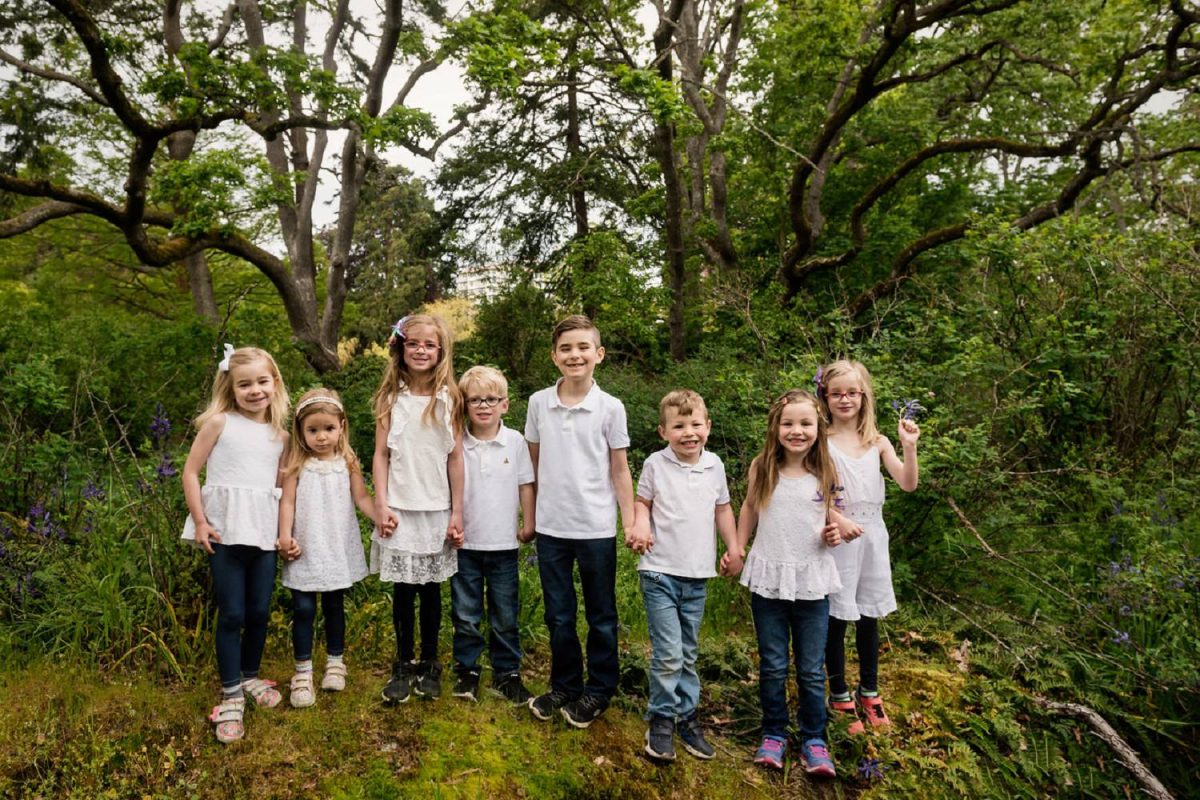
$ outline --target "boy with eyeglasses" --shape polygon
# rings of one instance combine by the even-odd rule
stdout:
[[[463,444],[465,474],[464,495],[464,543],[458,554],[458,570],[451,580],[452,616],[454,628],[453,649],[456,677],[453,696],[477,702],[484,640],[480,629],[486,593],[493,690],[515,704],[526,704],[532,696],[520,680],[521,652],[518,630],[518,546],[534,537],[534,469],[523,435],[504,426],[502,420],[509,407],[507,380],[501,372],[491,367],[477,366],[466,371],[458,382],[468,417]],[[522,515],[518,531],[518,509]]]

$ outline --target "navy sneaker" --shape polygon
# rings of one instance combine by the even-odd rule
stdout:
[[[675,731],[675,725],[672,719],[656,715],[651,717],[645,736],[645,753],[653,759],[664,761],[674,761],[676,757],[673,742],[673,735]]]
[[[571,702],[571,697],[566,693],[555,689],[547,693],[531,698],[528,705],[534,717],[542,721],[549,721],[555,713]]]
[[[823,740],[814,738],[804,742],[801,747],[800,759],[807,773],[818,776],[832,778],[836,776],[836,772],[833,761]]]
[[[391,676],[382,693],[383,699],[389,703],[404,703],[411,697],[413,684],[416,673],[414,664],[398,661],[393,664]]]
[[[511,703],[518,705],[527,705],[533,696],[524,685],[519,674],[513,673],[493,679],[492,690],[502,696]]]
[[[764,736],[753,760],[753,763],[774,769],[782,770],[784,765],[784,755],[786,747],[786,741],[778,737],[768,735]]]
[[[413,687],[413,692],[419,696],[429,699],[438,699],[441,694],[441,679],[442,665],[436,661],[426,661],[419,664],[419,676]]]
[[[456,682],[452,691],[453,696],[475,702],[478,702],[478,691],[480,676],[478,671],[474,670],[457,670]]]
[[[576,728],[585,729],[603,713],[608,706],[608,701],[599,695],[585,694],[580,698],[565,705],[560,711],[569,724]]]
[[[696,714],[693,714],[689,717],[679,720],[676,730],[685,750],[694,757],[704,760],[712,759],[715,755],[715,750],[705,739]]]

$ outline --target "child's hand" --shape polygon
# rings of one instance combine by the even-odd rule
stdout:
[[[825,543],[829,547],[833,547],[839,545],[843,540],[839,530],[839,526],[835,523],[830,523],[825,526],[822,533],[822,537]]]
[[[902,447],[912,447],[916,445],[919,438],[920,432],[919,427],[915,421],[907,419],[900,419],[898,426],[898,434]]]
[[[379,505],[376,512],[377,522],[377,527],[382,538],[387,538],[393,535],[398,525],[398,516],[386,505]]]
[[[726,551],[723,555],[720,562],[720,574],[727,577],[738,577],[744,566],[744,558],[743,554]]]
[[[527,543],[533,541],[536,535],[536,531],[532,528],[526,529],[522,528],[517,534],[518,543]]]
[[[446,537],[455,549],[459,549],[463,546],[465,539],[461,512],[452,512],[448,526]]]
[[[840,542],[849,542],[860,537],[863,533],[863,527],[844,517],[841,517],[838,527]]]
[[[286,560],[293,561],[300,557],[302,550],[296,540],[290,536],[281,536],[277,539],[276,548]]]
[[[221,535],[207,521],[200,524],[196,525],[195,536],[196,543],[200,546],[211,556],[214,552],[211,543],[221,543]]]

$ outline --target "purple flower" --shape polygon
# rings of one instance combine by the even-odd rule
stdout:
[[[156,468],[156,476],[159,481],[164,481],[177,475],[177,470],[172,464],[168,455],[164,454],[160,463]]]
[[[103,489],[90,479],[89,479],[82,491],[82,497],[85,501],[96,500],[102,500],[105,495]]]
[[[858,767],[857,772],[860,779],[868,781],[881,780],[884,776],[884,771],[888,768],[877,759],[871,758],[863,758]]]
[[[1131,646],[1131,641],[1129,633],[1125,631],[1118,631],[1112,638],[1112,643],[1124,646]]]
[[[893,400],[891,406],[900,416],[901,420],[909,420],[916,421],[920,415],[924,414],[926,410],[916,399],[905,399],[903,400]]]
[[[530,552],[525,559],[526,564],[531,565],[536,565],[538,562],[538,557],[536,552]]]
[[[823,393],[825,388],[823,381],[823,367],[819,365],[813,377],[813,382],[815,386],[815,392],[818,397],[819,398],[823,397]]]
[[[169,434],[171,429],[171,423],[165,414],[165,410],[162,404],[158,402],[149,430],[152,437],[156,442],[160,442],[166,438]]]
[[[1185,582],[1181,576],[1174,576],[1170,582],[1171,587],[1176,590],[1181,590],[1186,586]]]
[[[388,346],[393,346],[399,343],[403,343],[406,337],[403,331],[403,327],[407,320],[407,316],[403,316],[391,327],[391,331],[387,342]]]

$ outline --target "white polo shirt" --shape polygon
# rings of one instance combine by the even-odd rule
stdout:
[[[519,545],[517,534],[519,522],[519,486],[534,483],[534,471],[526,442],[520,434],[502,424],[497,435],[493,440],[480,440],[466,430],[463,440],[464,468],[464,549],[486,551],[517,549]]]
[[[638,484],[636,495],[651,502],[651,527],[654,537],[653,550],[641,557],[637,570],[658,572],[676,577],[707,578],[716,576],[715,506],[730,503],[725,470],[719,457],[706,450],[701,453],[696,464],[687,464],[679,460],[669,446],[647,457]]]
[[[603,391],[594,383],[582,402],[572,407],[564,406],[559,400],[557,391],[561,378],[555,385],[537,392],[529,398],[524,438],[539,446],[536,514],[537,532],[568,539],[585,539],[615,537],[617,516],[616,497],[610,473],[610,451],[629,447],[625,409],[620,401]]]

